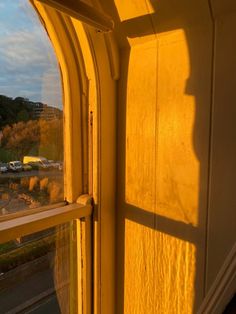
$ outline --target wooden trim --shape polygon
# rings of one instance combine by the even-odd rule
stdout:
[[[109,60],[111,76],[114,80],[119,80],[120,76],[120,63],[119,52],[117,44],[113,33],[107,33],[109,34],[105,34],[104,38],[106,46],[108,59]]]
[[[67,2],[63,0],[38,0],[41,2],[58,10],[91,26],[101,31],[108,32],[112,30],[114,26],[114,23],[112,19],[98,10],[92,7],[81,1],[67,1]]]
[[[83,241],[82,236],[81,223],[81,219],[76,219],[72,222],[73,226],[71,233],[71,239],[70,243],[71,247],[70,254],[71,254],[70,259],[70,283],[71,281],[70,290],[70,313],[72,314],[76,313],[77,314],[83,314],[83,298],[84,294],[83,287],[83,278],[82,274],[83,272],[82,253]]]
[[[110,51],[110,57],[107,50],[112,48],[112,40],[107,48],[103,34],[99,34],[93,29],[84,25],[75,19],[71,19],[80,47],[71,49],[74,42],[74,35],[69,22],[69,18],[36,0],[31,0],[39,13],[53,43],[60,64],[63,81],[65,103],[65,153],[66,166],[65,175],[65,191],[66,199],[71,203],[75,202],[78,196],[82,193],[82,183],[78,182],[77,174],[80,173],[81,155],[77,149],[81,136],[76,129],[78,123],[73,123],[77,112],[81,106],[81,94],[83,85],[78,74],[83,68],[77,59],[73,61],[77,55],[76,53],[81,49],[85,64],[86,74],[89,80],[88,101],[90,110],[94,113],[92,165],[93,175],[93,195],[95,203],[96,212],[93,222],[93,254],[94,272],[93,283],[94,313],[115,313],[115,209],[115,141],[116,135],[115,130],[116,96],[116,85],[114,79],[118,79],[118,62],[112,63],[117,51]],[[67,6],[72,1],[59,1]],[[79,1],[74,1],[75,6]]]
[[[9,220],[9,221],[0,222],[0,243],[2,243],[15,239],[19,237],[39,231],[65,223],[70,221],[76,219],[87,217],[92,215],[92,205],[71,204],[66,206],[48,210],[46,211],[35,213],[34,214]]]
[[[198,314],[209,314],[207,313],[216,314],[221,314],[228,304],[236,291],[236,242],[231,251],[227,257],[214,282],[212,286],[204,300],[199,310],[198,309]]]
[[[92,309],[93,305],[92,288],[92,281],[93,283],[92,276],[92,222],[91,217],[86,217],[86,218],[82,220],[81,224],[82,234],[82,263],[83,267],[82,267],[83,289],[83,313],[89,314],[93,313]]]
[[[65,201],[63,202],[52,204],[47,205],[38,207],[37,208],[27,209],[11,213],[3,214],[5,215],[0,216],[0,222],[7,221],[8,221],[15,218],[31,215],[35,213],[41,212],[47,210],[56,208],[66,206],[67,204],[67,202]]]
[[[86,33],[92,60],[95,77],[96,99],[94,121],[94,138],[93,171],[93,188],[94,186],[93,195],[95,204],[94,209],[94,223],[93,227],[94,233],[93,239],[94,245],[94,249],[93,253],[94,259],[94,275],[93,279],[94,285],[93,295],[94,302],[94,306],[93,310],[95,314],[115,313],[115,185],[116,179],[115,164],[115,150],[116,128],[115,122],[116,106],[116,84],[114,77],[119,74],[112,71],[109,57],[114,57],[114,55],[108,57],[108,53],[104,35],[98,35],[94,30],[87,28]]]

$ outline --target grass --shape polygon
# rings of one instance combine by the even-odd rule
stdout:
[[[55,249],[55,235],[51,235],[42,239],[31,242],[21,246],[22,247],[15,248],[13,247],[10,251],[10,248],[6,246],[4,247],[1,246],[3,252],[5,252],[0,255],[0,272],[4,272],[3,273],[15,268],[20,265],[33,260],[42,256]],[[7,245],[7,242],[6,244],[3,245]]]
[[[6,253],[7,252],[17,247],[16,246],[16,245],[14,241],[10,241],[3,244],[0,244],[0,254]]]

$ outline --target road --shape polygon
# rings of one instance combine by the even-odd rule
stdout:
[[[29,171],[17,172],[12,172],[0,173],[0,180],[3,179],[9,179],[20,178],[37,176],[40,177],[61,177],[63,174],[63,172],[58,170],[42,171],[44,170],[33,170]]]
[[[34,313],[55,314],[60,313],[60,311],[55,292],[54,287],[53,277],[53,273],[52,269],[48,268],[43,270],[42,270],[35,273],[23,281],[18,282],[6,290],[0,293],[0,314],[12,313],[11,314],[20,312],[25,313]]]
[[[61,313],[60,309],[58,305],[57,296],[56,298],[55,292],[54,294],[49,296],[40,302],[35,304],[30,308],[27,310],[23,312],[26,314],[31,314],[29,313],[38,314],[59,314]]]

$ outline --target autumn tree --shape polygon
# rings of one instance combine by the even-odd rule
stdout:
[[[20,122],[16,123],[11,126],[7,126],[3,128],[3,130],[2,147],[14,152],[14,153],[17,158],[17,159],[21,159],[24,155],[28,154],[32,147],[37,146],[39,142],[40,138],[40,130],[39,125],[37,120],[30,120],[26,122]]]
[[[59,160],[63,160],[63,120],[61,119],[54,119],[49,121],[41,119],[37,122],[39,122],[40,134],[40,138],[39,153],[44,155],[45,156],[50,159]]]
[[[63,130],[62,119],[56,119],[48,121],[40,119],[41,120],[30,120],[25,122],[21,121],[22,122],[14,123],[12,126],[8,125],[4,127],[2,131],[3,135],[1,144],[3,148],[11,152],[15,155],[17,159],[21,160],[26,155],[32,154],[33,155],[41,155],[49,159],[56,159],[63,160]]]

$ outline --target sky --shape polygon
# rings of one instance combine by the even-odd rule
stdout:
[[[14,98],[19,96],[27,98],[33,101],[37,101],[45,103],[52,106],[62,108],[61,83],[59,68],[57,62],[51,43],[36,13],[33,9],[28,0],[0,0],[0,94]]]

